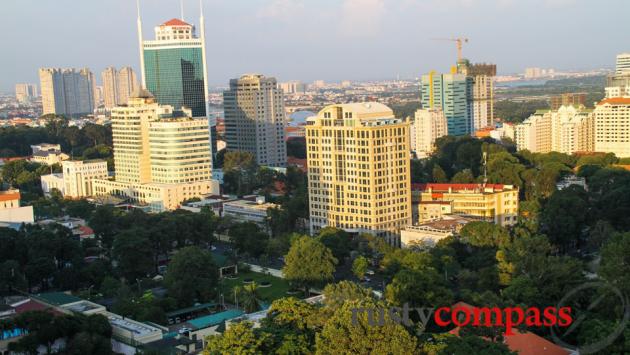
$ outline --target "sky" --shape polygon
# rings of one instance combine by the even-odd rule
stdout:
[[[523,72],[525,66],[573,70],[613,67],[616,54],[630,51],[630,1],[624,0],[222,0],[203,0],[205,14],[208,74],[210,86],[226,86],[230,78],[254,72],[276,77],[279,81],[300,80],[307,82],[319,79],[328,81],[385,79],[397,77],[413,78],[432,70],[447,71],[456,59],[455,43],[433,39],[466,36],[470,40],[464,47],[464,56],[474,62],[496,62],[500,74]],[[139,69],[139,57],[136,24],[135,0],[0,0],[0,91],[12,92],[15,82],[38,82],[37,69],[41,67],[89,67],[101,83],[100,73],[107,66],[130,66]],[[153,40],[153,27],[172,18],[180,17],[180,0],[140,0],[144,37]],[[184,20],[198,25],[199,0],[184,0]]]

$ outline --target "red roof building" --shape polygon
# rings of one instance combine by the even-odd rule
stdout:
[[[161,26],[188,26],[192,27],[192,25],[181,20],[176,18],[174,18],[162,24]]]

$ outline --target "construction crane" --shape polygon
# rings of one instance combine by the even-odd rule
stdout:
[[[432,40],[447,41],[456,42],[457,54],[457,58],[458,62],[462,60],[462,51],[463,43],[467,43],[469,41],[468,38],[465,38],[459,37],[457,38],[435,38]]]

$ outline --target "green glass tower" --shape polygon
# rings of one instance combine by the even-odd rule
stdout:
[[[194,29],[192,25],[177,19],[173,19],[155,28],[156,40],[144,41],[143,46],[144,74],[146,89],[152,93],[160,104],[173,106],[175,110],[180,110],[184,107],[192,110],[193,116],[206,116],[206,109],[204,97],[205,92],[202,41],[194,36]]]

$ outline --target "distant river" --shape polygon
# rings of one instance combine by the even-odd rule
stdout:
[[[525,86],[540,86],[544,85],[547,81],[546,79],[540,79],[536,80],[525,80],[506,82],[495,83],[496,87],[504,87],[509,88]]]

